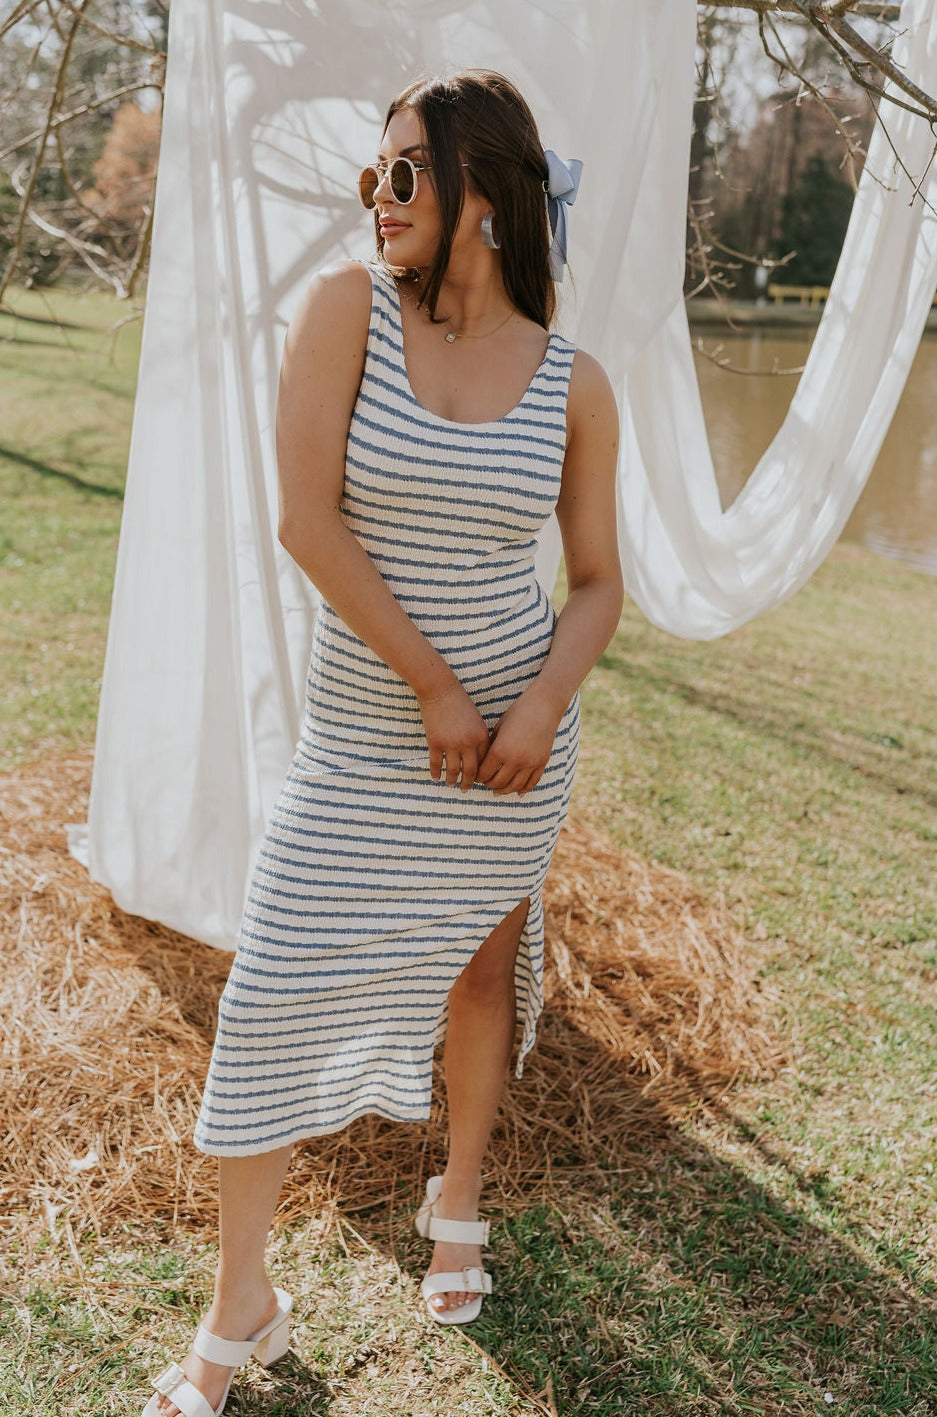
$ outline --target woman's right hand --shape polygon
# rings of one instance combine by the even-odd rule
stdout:
[[[449,786],[459,785],[465,792],[474,784],[478,768],[488,749],[490,737],[486,724],[457,678],[453,677],[449,685],[437,693],[425,697],[416,695],[428,741],[430,775],[436,781],[440,780],[445,759],[445,780]]]

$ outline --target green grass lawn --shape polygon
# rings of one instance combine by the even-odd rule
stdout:
[[[770,1081],[736,1085],[718,1107],[700,1111],[627,1166],[566,1184],[567,1201],[505,1217],[493,1235],[497,1297],[466,1334],[422,1318],[413,1290],[426,1258],[404,1212],[362,1211],[340,1235],[323,1239],[315,1219],[279,1228],[270,1244],[277,1280],[296,1295],[297,1350],[269,1376],[252,1367],[231,1393],[231,1414],[655,1414],[937,1414],[937,1246],[934,1120],[937,1091],[935,844],[937,837],[935,580],[858,549],[840,546],[798,597],[718,643],[681,643],[650,627],[632,607],[583,691],[584,744],[576,798],[580,810],[625,847],[686,874],[702,892],[723,897],[781,998],[775,1028],[790,1041],[793,1066]],[[92,745],[140,326],[106,332],[127,311],[105,296],[18,294],[0,315],[2,707],[0,753],[5,766]],[[142,1408],[144,1373],[183,1353],[210,1289],[214,1250],[200,1237],[143,1225],[70,1241],[64,1217],[52,1232],[17,1237],[2,1265],[6,1307],[0,1326],[0,1411],[12,1414],[122,1414]]]
[[[139,318],[114,329],[134,311],[108,295],[56,292],[13,291],[0,312],[0,658],[3,668],[0,702],[0,762],[3,766],[92,743],[115,559],[141,330]]]
[[[831,1211],[879,1232],[897,1251],[934,1232],[934,1119],[937,1100],[937,896],[934,879],[937,819],[937,584],[927,576],[853,548],[840,547],[799,597],[716,644],[691,644],[672,641],[631,613],[590,679],[584,695],[591,732],[578,788],[591,816],[636,852],[679,869],[709,892],[720,892],[762,953],[786,1000],[784,1030],[797,1046],[796,1075],[785,1088],[749,1100],[745,1126],[773,1133],[772,1145],[807,1161]]]

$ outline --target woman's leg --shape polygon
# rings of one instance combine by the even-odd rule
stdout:
[[[204,1321],[208,1330],[217,1336],[237,1341],[246,1339],[274,1317],[278,1305],[264,1266],[265,1243],[293,1147],[287,1146],[256,1156],[222,1158],[219,1162],[219,1257],[213,1303]],[[181,1365],[192,1384],[201,1392],[214,1409],[219,1403],[231,1369],[210,1363],[191,1352]],[[179,1410],[171,1399],[161,1395],[158,1400],[164,1417],[175,1417]]]
[[[449,1155],[436,1215],[450,1219],[476,1219],[478,1212],[482,1162],[497,1111],[514,1040],[516,1013],[514,970],[518,946],[529,907],[527,897],[491,933],[458,978],[449,995],[449,1008],[444,1057],[450,1128]],[[430,1273],[460,1270],[467,1265],[480,1266],[480,1247],[436,1242]],[[475,1296],[462,1292],[434,1296],[433,1302],[438,1309],[455,1309]]]

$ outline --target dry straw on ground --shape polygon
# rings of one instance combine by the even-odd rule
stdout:
[[[85,819],[91,760],[73,757],[49,760],[0,779],[0,1026],[5,1076],[0,1183],[5,1203],[24,1216],[65,1211],[75,1229],[156,1218],[194,1229],[214,1225],[216,1163],[194,1151],[191,1136],[211,1046],[217,1003],[232,957],[151,922],[125,914],[67,853],[64,824]],[[493,1145],[490,1184],[505,1207],[591,1172],[625,1163],[696,1103],[717,1099],[738,1076],[763,1076],[785,1063],[784,1051],[769,1030],[770,1001],[755,977],[757,962],[724,913],[673,873],[654,868],[618,849],[580,820],[564,828],[548,881],[546,1005],[536,1046],[520,1082],[510,1081]],[[404,1127],[366,1117],[341,1134],[297,1147],[278,1214],[285,1218],[317,1207],[351,1212],[412,1194],[441,1155],[443,1111],[438,1087],[433,1119]]]

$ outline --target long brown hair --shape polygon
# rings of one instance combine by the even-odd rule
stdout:
[[[421,290],[419,303],[426,301],[431,319],[436,320],[436,303],[450,257],[453,238],[463,206],[465,182],[492,205],[500,250],[502,276],[509,299],[526,316],[549,330],[555,313],[556,297],[549,266],[550,231],[544,187],[548,171],[535,120],[524,98],[509,80],[495,71],[469,68],[446,77],[435,76],[414,81],[390,104],[385,120],[384,131],[395,113],[407,107],[416,113],[425,137],[442,224],[440,243]],[[375,209],[375,227],[378,255],[384,260],[383,241]]]

